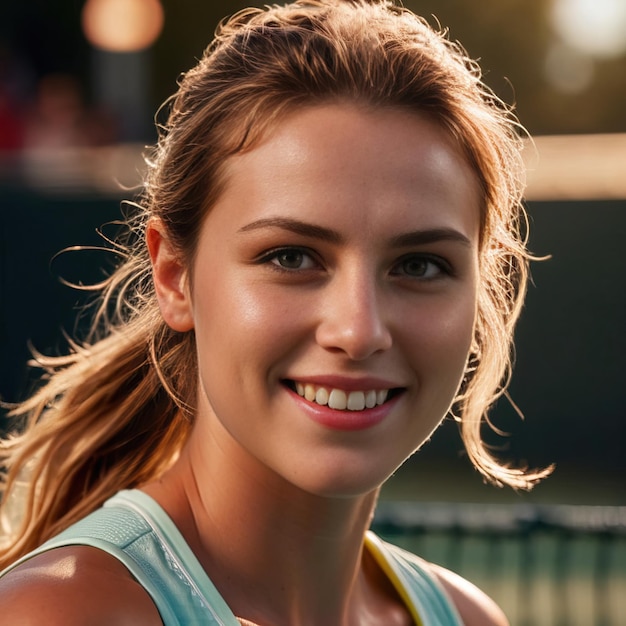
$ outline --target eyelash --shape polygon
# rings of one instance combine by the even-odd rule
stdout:
[[[422,264],[429,264],[437,268],[437,274],[434,276],[412,276],[408,273],[409,278],[420,279],[425,281],[434,280],[446,276],[454,276],[452,265],[441,257],[427,254],[417,254],[413,253],[402,257],[394,266],[393,274],[395,274],[395,268],[400,267],[410,262],[416,261]]]
[[[297,267],[293,268],[285,267],[279,264],[278,260],[280,256],[289,254],[302,256],[304,258],[309,258],[318,268],[321,264],[316,260],[312,251],[305,248],[290,246],[272,249],[266,252],[258,259],[258,263],[271,265],[272,269],[280,272],[291,273],[305,271],[312,268],[305,268]]]
[[[410,279],[426,281],[436,280],[442,277],[454,275],[453,268],[446,260],[441,257],[427,254],[422,254],[412,253],[401,258],[394,264],[391,274],[397,276],[405,276]],[[310,249],[294,246],[289,246],[272,249],[266,252],[256,262],[262,264],[270,265],[273,270],[278,272],[291,274],[319,268],[322,265],[316,259],[314,254]],[[407,263],[416,261],[420,263],[434,266],[437,271],[436,276],[411,276],[411,274],[405,271],[399,271],[395,268],[400,268]],[[307,258],[313,263],[315,267],[286,267],[277,262],[281,255],[286,255],[288,254],[301,256],[303,259]],[[428,274],[428,269],[423,273]]]

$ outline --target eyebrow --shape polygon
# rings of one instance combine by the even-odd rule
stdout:
[[[457,242],[469,247],[471,246],[471,242],[469,238],[457,230],[450,228],[435,228],[415,231],[401,234],[392,238],[390,243],[395,247],[408,247],[415,246],[442,241],[448,241]]]
[[[344,237],[336,231],[320,226],[289,218],[275,217],[258,219],[246,225],[239,229],[239,232],[246,232],[268,228],[277,228],[308,237],[325,241],[336,244],[344,243]],[[412,247],[440,241],[451,241],[460,243],[466,246],[471,246],[471,240],[460,232],[451,228],[434,228],[408,232],[392,237],[390,243],[392,247]]]
[[[273,217],[260,219],[250,223],[239,229],[239,232],[245,232],[267,228],[279,228],[297,234],[338,244],[342,243],[344,239],[339,233],[334,230],[290,218]]]

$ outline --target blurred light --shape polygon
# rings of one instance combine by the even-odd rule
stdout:
[[[527,186],[526,199],[531,200],[573,200],[626,199],[626,134],[612,133],[593,135],[573,135],[543,136],[535,137],[532,143],[528,142],[524,151],[524,156],[527,168]]]
[[[626,0],[553,0],[552,19],[553,27],[565,43],[584,54],[600,58],[611,58],[618,57],[626,53]]]
[[[129,52],[138,51],[148,47],[154,42],[162,30],[164,19],[163,8],[158,0],[88,0],[83,9],[82,16],[82,24],[85,35],[92,45],[101,49],[114,52]]]
[[[577,50],[560,42],[555,42],[549,49],[545,61],[544,71],[547,80],[554,89],[567,94],[576,94],[584,92],[592,83],[594,76],[594,61],[588,56],[582,54]]]

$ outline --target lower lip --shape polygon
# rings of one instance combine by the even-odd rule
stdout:
[[[294,399],[313,421],[329,429],[344,431],[357,431],[371,428],[384,421],[399,400],[402,394],[399,394],[382,404],[369,409],[359,411],[337,410],[324,405],[319,405],[308,401],[292,390],[287,389]]]

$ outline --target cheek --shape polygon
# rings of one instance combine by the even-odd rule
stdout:
[[[428,306],[413,316],[411,323],[408,327],[408,336],[402,340],[407,345],[411,345],[413,358],[418,359],[427,367],[439,376],[445,375],[457,378],[461,376],[464,370],[472,341],[475,321],[476,309],[474,298],[469,297],[463,301],[456,300],[448,306]]]
[[[194,313],[199,362],[204,365],[204,370],[224,380],[227,374],[241,380],[243,371],[269,369],[292,342],[294,335],[301,336],[298,330],[302,325],[302,316],[292,297],[281,296],[264,283],[248,283],[235,273],[225,277],[212,287],[197,293],[194,305]]]
[[[472,340],[476,317],[476,309],[475,300],[470,301],[462,304],[449,311],[446,315],[442,315],[438,322],[439,331],[443,337],[443,340],[447,342],[452,346],[457,346],[455,352],[465,354],[469,351]]]

